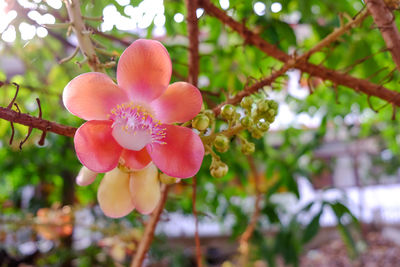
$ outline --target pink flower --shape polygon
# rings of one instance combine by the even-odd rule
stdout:
[[[82,164],[92,171],[99,173],[108,172],[116,168],[120,162],[132,170],[140,170],[149,165],[151,161],[163,172],[171,177],[186,178],[191,177],[197,173],[201,165],[204,154],[204,149],[201,139],[189,128],[178,126],[173,124],[189,121],[200,112],[202,101],[202,97],[198,89],[189,83],[183,82],[178,82],[168,85],[171,77],[172,67],[169,55],[164,46],[157,41],[140,39],[136,41],[129,46],[120,57],[117,68],[117,85],[105,74],[93,72],[80,75],[73,79],[65,88],[63,94],[64,105],[73,114],[88,121],[81,126],[77,131],[74,138],[75,149],[78,157]]]

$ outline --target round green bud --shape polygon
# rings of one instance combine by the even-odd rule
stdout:
[[[164,173],[161,173],[159,177],[161,183],[166,184],[168,185],[177,183],[180,180],[177,178],[169,176]]]
[[[235,107],[233,105],[227,104],[222,107],[221,112],[222,117],[229,120],[230,119],[232,119],[235,113]]]
[[[268,100],[260,100],[257,104],[257,108],[258,112],[263,113],[269,110],[269,107]]]
[[[226,152],[229,148],[229,138],[224,135],[220,134],[214,140],[213,144],[217,151],[222,152]]]
[[[269,115],[273,117],[275,117],[277,113],[276,113],[274,109],[269,109],[268,112]]]
[[[242,99],[240,104],[242,108],[248,109],[251,108],[251,107],[253,103],[253,99],[249,96],[247,96]]]
[[[240,122],[241,122],[242,126],[246,127],[246,128],[250,127],[253,123],[252,119],[248,116],[246,116],[242,118]]]
[[[251,133],[252,137],[256,139],[259,139],[263,137],[263,132],[257,129],[254,129]]]
[[[273,100],[272,101],[271,99],[269,104],[270,108],[276,111],[277,111],[279,106],[277,102]]]
[[[241,148],[241,152],[245,155],[249,155],[253,153],[254,153],[255,149],[255,144],[250,142],[247,142],[243,144]]]
[[[213,111],[208,109],[203,111],[202,110],[202,114],[206,115],[209,119],[211,121],[213,121],[215,119],[215,115]]]
[[[207,129],[210,123],[210,121],[209,117],[203,114],[199,114],[193,119],[192,123],[192,127],[200,131],[203,131]]]
[[[221,162],[219,165],[214,168],[211,168],[210,171],[211,175],[216,178],[220,178],[224,176],[228,173],[229,168],[228,167],[225,163]]]
[[[261,131],[265,132],[269,130],[270,124],[269,122],[265,121],[259,121],[257,124],[257,128]]]
[[[272,116],[268,114],[267,115],[265,118],[269,123],[273,123],[275,119],[275,116]]]

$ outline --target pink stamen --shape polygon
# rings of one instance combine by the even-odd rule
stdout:
[[[114,121],[112,128],[118,126],[122,126],[123,129],[133,137],[140,133],[146,132],[151,138],[150,144],[165,144],[164,140],[166,133],[166,129],[162,127],[161,123],[157,120],[144,108],[140,105],[136,105],[132,103],[125,103],[121,105],[117,105],[117,107],[111,110],[110,119]]]

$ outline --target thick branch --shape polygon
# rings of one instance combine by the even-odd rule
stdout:
[[[187,8],[187,22],[189,41],[189,72],[188,79],[189,83],[191,83],[195,86],[197,86],[199,69],[199,54],[198,50],[199,46],[199,42],[198,37],[199,33],[198,24],[198,20],[196,14],[197,7],[198,5],[197,0],[185,0]]]
[[[166,184],[162,186],[161,198],[159,203],[157,207],[153,212],[145,228],[144,232],[143,237],[140,241],[139,245],[136,252],[131,264],[131,267],[141,267],[146,254],[148,250],[153,239],[155,230],[165,205],[167,198],[169,188]]]
[[[371,96],[375,96],[394,104],[400,107],[400,94],[384,87],[370,82],[366,80],[360,79],[322,66],[309,63],[305,61],[300,61],[294,66],[304,72],[308,73],[312,76],[320,77],[324,80],[329,80],[338,85],[342,85],[364,93]],[[291,56],[280,50],[275,46],[262,39],[260,36],[249,29],[244,25],[234,20],[223,11],[214,5],[208,0],[199,0],[200,5],[203,7],[208,14],[217,18],[230,27],[244,38],[246,42],[255,46],[265,53],[283,62],[287,62],[291,60]]]
[[[392,55],[393,60],[397,66],[397,69],[400,70],[400,35],[397,27],[395,23],[395,18],[393,14],[389,8],[385,4],[384,0],[366,0],[367,7],[373,17],[376,24],[380,30],[383,38],[385,42],[388,49]]]
[[[0,118],[12,122],[17,123],[44,131],[51,132],[69,137],[73,137],[77,129],[77,128],[60,124],[46,120],[31,116],[32,115],[17,112],[8,108],[0,107]]]
[[[86,29],[81,12],[80,7],[80,0],[66,0],[65,2],[67,9],[68,15],[74,31],[78,40],[81,51],[86,58],[88,58],[88,63],[91,69],[98,72],[104,72],[104,68],[101,65],[96,53],[92,42],[90,38],[90,32]]]

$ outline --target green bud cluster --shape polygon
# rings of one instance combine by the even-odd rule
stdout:
[[[269,130],[270,124],[274,121],[277,114],[278,108],[278,104],[274,100],[262,99],[255,102],[252,97],[248,96],[242,99],[240,106],[246,110],[246,114],[240,121],[242,126],[249,130],[253,138],[259,139]]]
[[[228,173],[229,168],[228,165],[218,159],[214,158],[212,159],[212,163],[210,167],[210,171],[211,175],[215,178],[220,178],[224,176]]]

